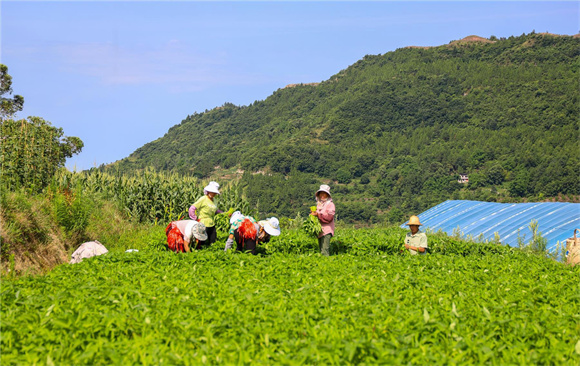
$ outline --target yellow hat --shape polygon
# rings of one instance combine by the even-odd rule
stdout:
[[[423,224],[421,224],[419,219],[418,216],[412,215],[414,216],[411,216],[407,224],[405,224],[409,226],[412,225],[416,225],[420,226]]]

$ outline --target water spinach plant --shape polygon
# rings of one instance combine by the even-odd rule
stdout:
[[[322,232],[322,227],[320,221],[318,217],[313,215],[309,215],[307,219],[304,222],[302,228],[304,232],[311,236],[316,237]],[[316,206],[311,206],[310,209],[312,213],[316,212]]]
[[[431,243],[438,249],[428,256],[412,256],[400,252],[404,229],[339,230],[334,241],[333,256],[325,257],[318,254],[316,240],[300,230],[287,230],[260,248],[262,254],[255,256],[229,251],[224,254],[222,239],[208,249],[185,254],[150,249],[132,253],[117,252],[89,259],[75,265],[61,265],[44,276],[3,279],[0,294],[1,304],[0,361],[2,365],[37,364],[186,364],[409,364],[578,364],[580,360],[580,266],[572,268],[555,261],[505,246],[478,244],[477,250],[466,249],[469,244],[448,238],[433,236]]]

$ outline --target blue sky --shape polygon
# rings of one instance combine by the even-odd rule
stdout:
[[[571,35],[579,32],[579,2],[524,1],[498,2],[454,1],[450,2],[398,2],[394,1],[354,2],[256,2],[130,1],[126,2],[74,1],[53,2],[0,0],[1,31],[0,62],[7,65],[13,80],[13,91],[25,98],[24,110],[16,117],[39,116],[64,129],[65,135],[81,137],[85,144],[83,152],[67,161],[67,168],[81,170],[122,159],[144,144],[163,136],[170,127],[181,122],[187,115],[221,106],[226,102],[243,105],[264,99],[287,84],[324,81],[368,54],[381,54],[407,46],[438,46],[470,35],[507,37],[535,31]]]

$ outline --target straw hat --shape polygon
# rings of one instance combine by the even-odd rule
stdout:
[[[276,236],[280,235],[281,231],[280,228],[279,221],[276,217],[272,217],[262,221],[260,221],[260,225],[264,227],[264,229],[268,234],[272,236]]]
[[[318,198],[318,194],[321,192],[325,192],[326,193],[331,197],[330,191],[330,187],[327,185],[323,184],[322,186],[321,184],[319,190],[315,193],[315,197]]]
[[[405,224],[409,226],[412,225],[416,225],[420,226],[423,224],[421,224],[419,219],[418,216],[412,215],[414,216],[411,216],[407,224]]]
[[[217,182],[213,181],[212,181],[204,188],[204,192],[210,192],[218,194],[220,194],[219,189],[219,185]]]

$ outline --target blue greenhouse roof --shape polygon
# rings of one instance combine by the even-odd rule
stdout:
[[[502,243],[512,246],[518,246],[518,234],[527,243],[533,238],[529,227],[532,220],[537,220],[542,237],[546,238],[548,242],[548,250],[554,250],[558,242],[564,244],[567,239],[573,236],[574,228],[580,228],[580,203],[552,202],[520,203],[503,203],[462,200],[448,200],[418,215],[423,226],[433,231],[441,230],[452,236],[459,231],[464,236],[472,236],[477,239],[482,234],[484,240],[493,240],[497,232]]]

